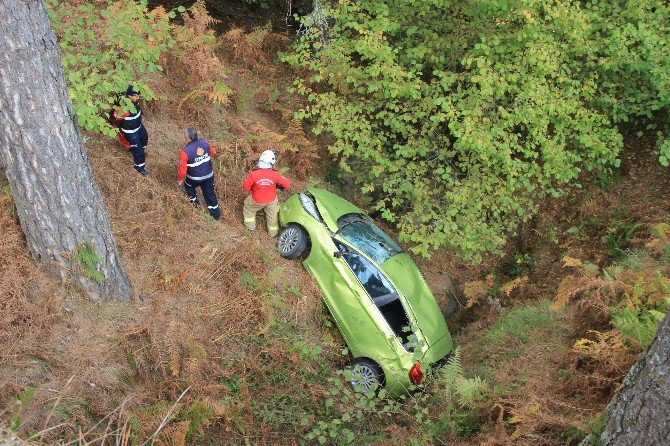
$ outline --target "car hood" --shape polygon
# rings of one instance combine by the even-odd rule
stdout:
[[[344,215],[353,213],[360,214],[366,214],[362,210],[349,202],[326,190],[317,188],[307,188],[307,191],[313,196],[316,201],[317,206],[323,220],[327,227],[333,232],[337,232],[338,230],[337,220]]]
[[[443,315],[432,293],[426,284],[420,271],[412,259],[405,253],[400,253],[390,258],[380,266],[386,276],[392,279],[393,283],[402,294],[408,306],[407,310],[413,313],[414,319],[423,335],[425,340],[430,348],[445,337],[450,335]]]

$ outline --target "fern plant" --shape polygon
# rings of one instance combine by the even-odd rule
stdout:
[[[484,380],[477,376],[470,378],[465,377],[461,362],[461,348],[457,347],[441,371],[440,381],[444,387],[446,395],[449,401],[457,402],[460,408],[473,408],[475,404],[486,396],[489,390],[488,383]]]
[[[619,312],[614,314],[611,323],[628,338],[633,340],[640,344],[643,348],[647,348],[652,342],[658,327],[665,313],[651,309],[638,311],[627,308]]]
[[[94,246],[88,242],[80,245],[74,252],[74,257],[81,270],[88,278],[98,282],[104,282],[105,278],[103,274],[96,267],[101,264],[103,260],[101,256],[97,252]]]

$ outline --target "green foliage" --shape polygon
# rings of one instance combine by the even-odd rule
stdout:
[[[104,259],[98,254],[94,246],[87,242],[78,246],[74,253],[74,259],[85,276],[99,283],[104,282],[105,278],[103,274],[98,271],[97,266],[102,263]]]
[[[457,401],[462,408],[474,408],[476,403],[484,398],[489,390],[486,382],[476,375],[474,378],[465,378],[461,363],[461,351],[458,346],[440,371],[440,377],[439,382],[444,388],[447,400],[452,401]]]
[[[9,185],[2,186],[2,192],[0,196],[0,206],[2,206],[2,213],[13,214],[15,211],[15,205],[13,197]]]
[[[535,263],[535,259],[527,253],[522,254],[515,254],[512,261],[505,265],[505,274],[511,277],[521,277],[525,275],[530,274],[534,272],[536,268]]]
[[[606,243],[609,254],[616,259],[624,257],[626,254],[626,248],[628,243],[635,233],[642,225],[638,223],[631,223],[624,221],[619,221],[612,228],[608,228],[607,234],[603,237],[603,241]]]
[[[669,264],[670,262],[670,244],[665,244],[661,246],[662,254],[659,260],[661,264]]]
[[[245,270],[241,273],[240,278],[240,283],[243,288],[251,290],[256,290],[260,287],[261,281],[250,272]]]
[[[589,423],[588,428],[590,432],[590,436],[589,443],[592,446],[601,446],[600,436],[601,436],[605,428],[606,421],[603,413],[601,413],[593,420]]]
[[[254,97],[255,93],[254,89],[250,88],[247,88],[242,91],[240,95],[235,102],[235,106],[237,114],[243,114],[247,113],[251,101]]]
[[[194,435],[196,433],[202,434],[202,430],[205,424],[209,422],[215,415],[214,410],[204,402],[196,401],[188,407],[182,410],[175,416],[175,420],[180,421],[188,421],[189,425],[187,435],[188,436]]]
[[[268,9],[269,8],[275,4],[275,0],[243,0],[243,4],[244,3],[248,5],[253,5],[258,6],[264,9]]]
[[[108,123],[105,116],[113,102],[115,95],[126,90],[127,86],[131,84],[141,91],[144,99],[151,100],[155,95],[142,78],[144,74],[163,70],[158,59],[175,42],[170,33],[169,19],[177,14],[173,11],[167,13],[161,7],[149,13],[146,0],[136,0],[117,2],[109,0],[94,4],[90,3],[74,4],[66,1],[46,0],[50,17],[59,39],[61,58],[69,93],[79,123],[84,129],[114,136],[117,132]],[[124,98],[123,109],[130,110],[130,101]]]
[[[312,27],[284,60],[307,73],[295,83],[295,90],[310,102],[296,117],[315,120],[315,133],[328,132],[335,138],[330,150],[340,161],[340,168],[352,172],[364,192],[373,196],[376,210],[399,228],[401,240],[415,244],[415,250],[425,255],[438,246],[456,247],[464,256],[479,261],[483,252],[499,252],[507,232],[535,213],[541,197],[562,195],[586,169],[601,177],[618,167],[622,138],[614,124],[638,118],[652,120],[655,112],[667,112],[670,101],[667,84],[670,12],[662,0],[615,2],[578,2],[519,0],[492,2],[423,1],[419,0],[353,2],[340,0],[328,13],[334,24],[325,37]]]
[[[549,301],[540,301],[537,305],[513,308],[500,315],[500,319],[470,346],[471,353],[475,366],[475,373],[487,378],[493,378],[498,364],[509,362],[527,354],[529,350],[559,351],[565,348],[564,337],[570,329],[562,312],[551,311]],[[514,393],[517,383],[523,380],[523,376],[517,376],[508,389]]]
[[[488,331],[484,337],[484,342],[490,345],[494,348],[498,347],[503,348],[512,340],[524,344],[530,343],[535,340],[531,332],[536,329],[547,330],[551,330],[557,322],[558,316],[549,309],[550,303],[545,300],[537,306],[529,306],[514,309],[502,315],[497,323]]]
[[[37,389],[33,387],[26,387],[23,391],[19,393],[14,396],[14,404],[16,407],[16,411],[12,415],[10,419],[10,424],[9,429],[15,432],[19,430],[21,426],[21,415],[24,409],[32,400]]]
[[[611,323],[627,337],[636,341],[644,348],[647,348],[652,342],[660,323],[665,315],[663,312],[652,309],[635,309],[626,308],[619,311],[615,311],[612,318]]]

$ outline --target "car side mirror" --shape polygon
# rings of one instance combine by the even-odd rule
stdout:
[[[340,251],[336,251],[333,253],[333,257],[338,258],[342,258],[342,253],[338,252]]]

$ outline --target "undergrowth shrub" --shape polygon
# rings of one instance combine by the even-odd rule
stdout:
[[[670,102],[667,74],[669,61],[666,54],[670,9],[664,1],[588,2],[534,1],[482,3],[406,1],[402,7],[391,7],[383,0],[365,2],[339,1],[326,11],[330,26],[323,30],[313,26],[283,59],[301,70],[294,90],[309,102],[296,116],[315,122],[314,131],[334,138],[329,149],[365,193],[373,197],[375,210],[399,228],[401,240],[413,243],[415,251],[427,256],[440,245],[455,248],[465,257],[479,262],[484,252],[500,252],[509,232],[537,212],[542,199],[564,195],[587,170],[597,179],[609,176],[618,165],[622,138],[617,126],[621,122],[638,121],[654,128],[668,113]],[[668,166],[669,142],[660,144],[660,162]],[[659,127],[661,140],[667,130]]]
[[[263,26],[257,27],[247,34],[242,28],[233,28],[222,37],[229,51],[230,55],[232,61],[248,69],[269,73],[272,71],[268,66],[268,59],[266,51],[270,50],[274,50],[286,44],[288,40],[285,36],[272,32],[272,25],[270,21]]]
[[[550,332],[554,330],[558,319],[557,315],[550,310],[550,303],[547,301],[542,301],[536,306],[529,306],[512,309],[502,315],[496,324],[491,327],[483,337],[483,342],[488,346],[487,349],[492,350],[498,349],[500,352],[507,350],[515,344],[526,344],[538,342],[547,331]]]
[[[421,388],[412,387],[407,394],[396,398],[389,398],[384,389],[364,394],[352,390],[348,383],[346,370],[339,372],[340,376],[327,378],[327,392],[318,403],[302,413],[299,425],[304,428],[303,438],[310,444],[351,445],[364,445],[387,437],[378,430],[378,426],[383,425],[387,431],[405,432],[396,439],[411,444],[441,443],[452,439],[467,438],[477,433],[484,419],[476,414],[487,404],[489,388],[486,382],[477,377],[466,379],[461,363],[460,349],[456,349],[446,364],[438,371],[433,370],[426,377],[426,386]],[[408,424],[418,428],[411,431],[403,431]],[[418,429],[421,433],[420,437],[414,436]]]
[[[106,115],[116,95],[124,91],[131,84],[142,93],[144,99],[151,100],[156,96],[145,78],[148,74],[164,70],[158,60],[176,43],[171,33],[170,18],[176,15],[175,11],[168,12],[161,7],[149,12],[146,0],[118,2],[104,0],[94,3],[75,0],[71,1],[46,0],[48,12],[59,41],[62,63],[68,90],[79,124],[85,129],[115,137],[117,130],[107,122]],[[124,101],[124,108],[129,109],[129,101]]]
[[[209,15],[204,0],[198,0],[181,14],[183,24],[173,28],[173,33],[176,44],[165,56],[165,64],[170,74],[170,83],[182,94],[175,111],[192,118],[194,115],[197,120],[209,119],[214,106],[224,106],[229,104],[233,91],[226,83],[226,67],[217,55],[216,51],[219,45],[217,38],[211,26],[219,21]]]
[[[439,370],[436,382],[437,392],[444,392],[444,409],[439,418],[444,422],[448,420],[450,430],[456,433],[458,437],[467,439],[479,430],[479,423],[474,415],[474,411],[479,408],[479,404],[488,397],[491,389],[486,381],[477,376],[470,378],[466,378],[461,364],[461,348],[457,347],[445,365]]]
[[[588,336],[577,341],[573,347],[576,351],[605,363],[625,363],[634,355],[645,349],[651,344],[659,323],[670,306],[670,271],[664,262],[661,248],[666,242],[668,237],[663,225],[655,225],[648,228],[649,238],[644,249],[626,250],[618,253],[619,259],[610,267],[599,269],[577,259],[564,257],[564,266],[573,269],[576,273],[568,275],[562,280],[553,304],[554,309],[563,307],[573,300],[579,298],[579,305],[598,307],[603,314],[607,315],[611,329],[607,331],[589,330]],[[624,232],[627,238],[642,225],[627,225]]]

